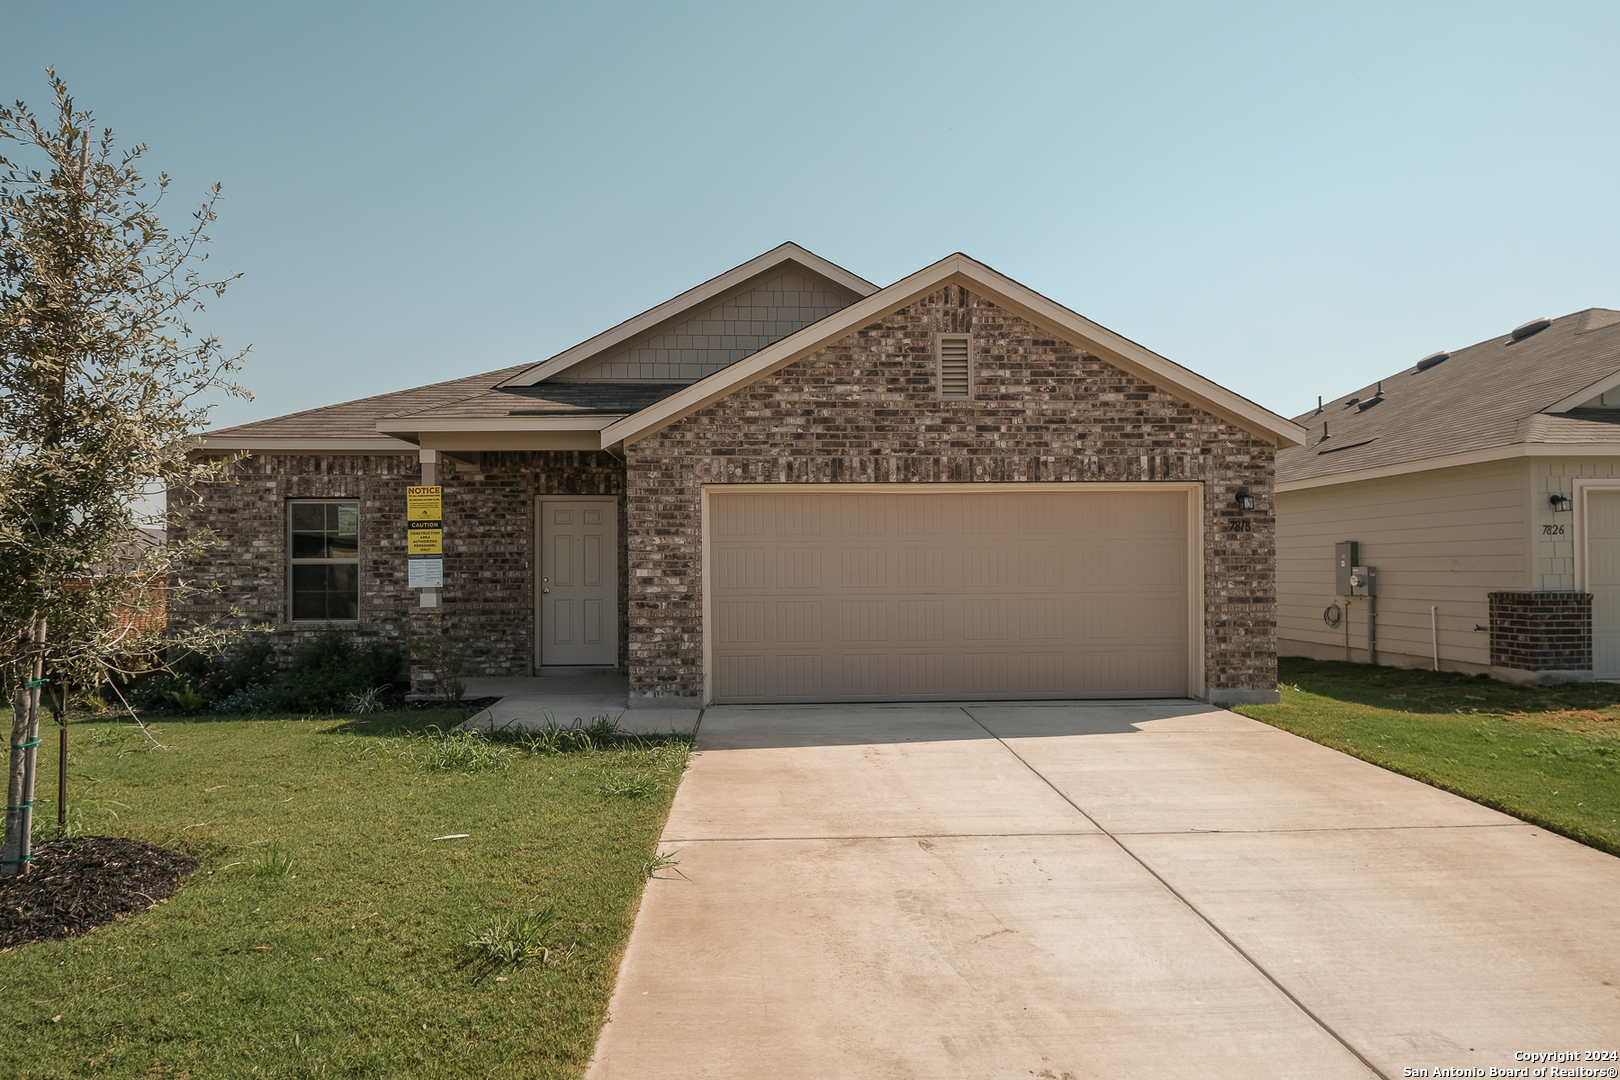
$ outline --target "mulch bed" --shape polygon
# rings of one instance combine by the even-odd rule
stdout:
[[[33,863],[26,874],[0,880],[0,950],[31,942],[84,934],[105,924],[152,907],[175,891],[182,875],[195,867],[195,861],[183,854],[127,838],[87,837],[45,842],[33,846]]]

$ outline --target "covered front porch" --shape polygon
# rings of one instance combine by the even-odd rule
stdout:
[[[467,677],[465,694],[470,698],[500,697],[499,701],[470,718],[463,727],[481,731],[504,730],[535,730],[553,724],[563,726],[587,726],[602,717],[614,722],[621,731],[643,734],[695,731],[703,710],[699,708],[628,708],[628,676],[617,672],[533,677]]]

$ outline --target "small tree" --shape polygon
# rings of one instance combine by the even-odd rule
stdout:
[[[22,164],[0,154],[0,682],[15,711],[2,876],[27,870],[41,686],[47,678],[97,684],[106,668],[157,644],[143,641],[128,608],[175,601],[189,586],[175,577],[175,568],[213,541],[205,530],[174,540],[180,521],[173,511],[142,513],[139,501],[176,486],[221,479],[227,463],[191,455],[215,393],[248,396],[228,379],[244,354],[225,354],[215,338],[195,335],[186,320],[234,279],[206,280],[198,273],[220,189],[216,184],[183,232],[169,233],[155,210],[170,180],[160,173],[153,196],[135,167],[144,145],[116,151],[109,129],[93,138],[91,114],[77,110],[62,80],[47,72],[55,98],[55,125],[42,125],[22,102],[0,110],[0,150],[32,159]],[[218,636],[205,628],[188,631],[191,647],[218,646]],[[168,544],[139,543],[142,529],[164,529]]]

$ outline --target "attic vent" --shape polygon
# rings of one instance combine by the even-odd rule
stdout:
[[[939,369],[939,392],[942,400],[969,400],[972,395],[972,354],[970,337],[966,335],[940,335],[937,340],[937,349]]]
[[[1385,400],[1380,380],[1378,385],[1376,395],[1370,399],[1360,402],[1357,407],[1359,412],[1364,412]]]
[[[1451,353],[1444,351],[1438,351],[1419,360],[1414,368],[1416,372],[1425,371],[1443,362],[1450,357]]]
[[[1515,342],[1525,339],[1549,326],[1551,320],[1546,318],[1538,318],[1525,323],[1512,330],[1510,337]]]

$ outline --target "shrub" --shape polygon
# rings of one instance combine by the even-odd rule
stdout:
[[[458,705],[465,693],[463,672],[466,656],[464,648],[451,642],[440,633],[413,638],[409,642],[414,659],[431,672],[434,679],[434,692],[451,705]]]
[[[386,642],[376,642],[358,649],[350,634],[329,625],[313,637],[302,642],[294,652],[287,682],[281,693],[284,707],[295,710],[340,711],[346,707],[351,696],[362,695],[379,687],[392,687],[401,663],[401,654],[397,647]]]
[[[269,687],[250,686],[237,691],[223,699],[214,703],[214,710],[223,714],[239,714],[252,715],[267,711],[274,711],[280,707],[281,695],[277,690]]]

